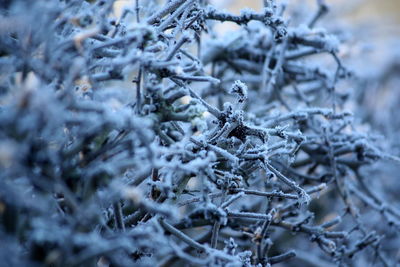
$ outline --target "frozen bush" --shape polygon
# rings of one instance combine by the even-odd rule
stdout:
[[[284,5],[266,0],[262,12],[245,9],[238,15],[216,9],[203,0],[134,1],[117,17],[114,12],[114,1],[92,0],[17,1],[2,1],[0,23],[0,237],[0,260],[10,266],[268,266],[280,263],[285,266],[363,266],[369,263],[385,266],[395,265],[399,242],[400,212],[383,189],[384,179],[378,175],[371,181],[379,162],[398,161],[381,143],[360,130],[351,112],[343,108],[346,101],[354,101],[342,90],[336,90],[341,82],[350,79],[352,74],[342,62],[338,54],[341,38],[314,26],[328,10],[322,0],[307,20],[298,25],[290,24]],[[236,23],[241,28],[227,37],[214,32],[215,23]]]

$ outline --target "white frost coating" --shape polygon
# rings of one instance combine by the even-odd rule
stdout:
[[[233,94],[237,95],[237,100],[239,103],[243,103],[248,97],[248,89],[247,85],[239,80],[236,80],[231,88],[230,93]]]
[[[301,24],[296,27],[291,29],[290,32],[291,36],[293,34],[297,34],[295,35],[300,36],[307,35],[313,33],[313,30],[309,28],[306,24]]]
[[[324,38],[326,42],[325,41],[324,49],[331,52],[337,52],[339,48],[340,42],[338,38],[334,35],[328,34],[329,35],[325,35]]]

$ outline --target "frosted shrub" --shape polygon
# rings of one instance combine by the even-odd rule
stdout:
[[[397,160],[358,127],[351,112],[342,108],[347,101],[354,101],[342,90],[337,90],[340,83],[352,77],[338,55],[341,38],[314,26],[328,10],[323,1],[299,24],[290,21],[292,14],[286,14],[284,5],[266,0],[260,12],[244,9],[239,15],[220,10],[202,0],[132,1],[119,16],[115,16],[114,1],[92,0],[17,1],[2,1],[0,23],[0,238],[0,260],[7,266],[268,266],[280,263],[284,266],[365,266],[369,263],[394,267],[398,250],[399,211],[394,203],[389,203],[380,186],[384,178],[375,175],[373,187],[369,178],[377,161]],[[221,22],[239,24],[239,30],[217,34],[213,27]]]

